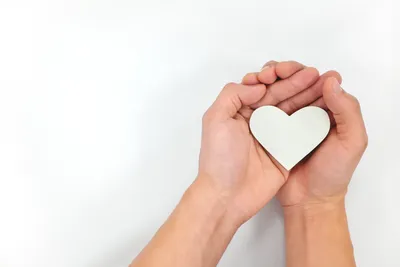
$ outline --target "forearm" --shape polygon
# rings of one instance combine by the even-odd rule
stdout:
[[[178,205],[166,222],[160,229],[149,244],[132,263],[132,267],[172,266],[177,267],[185,267],[189,266],[196,267],[216,266],[222,255],[237,229],[237,225],[233,224],[231,219],[227,215],[223,199],[210,185],[200,179],[198,179],[186,192]]]
[[[284,208],[285,224],[287,267],[335,267],[339,266],[344,267],[356,267],[353,253],[353,249],[348,228],[347,219],[344,202],[344,199],[336,203],[324,204],[317,204],[306,206],[296,206]]]

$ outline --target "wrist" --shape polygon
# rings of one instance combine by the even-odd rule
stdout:
[[[324,266],[328,267],[341,266],[355,266],[354,260],[353,249],[349,233],[346,213],[345,209],[344,198],[341,201],[310,204],[284,207],[285,229],[285,234],[287,253],[287,266]]]
[[[187,190],[182,198],[181,203],[188,207],[186,209],[190,209],[199,222],[203,221],[213,229],[213,231],[218,231],[220,230],[234,233],[240,226],[237,222],[236,218],[231,214],[228,207],[229,199],[229,195],[228,195],[213,184],[212,179],[208,179],[204,176],[198,176],[191,186]]]
[[[304,219],[311,219],[321,217],[328,215],[332,213],[345,212],[345,198],[336,198],[328,201],[324,201],[308,202],[304,204],[295,205],[287,206],[283,206],[284,216],[289,219],[294,216],[298,217],[299,216],[304,217]]]
[[[185,250],[196,250],[197,261],[202,262],[202,266],[216,266],[227,246],[236,232],[238,227],[234,220],[231,219],[227,210],[225,197],[218,192],[206,179],[201,179],[198,177],[191,186],[187,189],[180,202],[172,214],[169,219],[169,229],[175,229],[171,231],[176,231],[175,235],[182,236],[178,239],[186,246]]]
[[[227,221],[226,210],[223,199],[205,180],[197,179],[185,192],[181,200],[168,219],[154,237],[147,250],[140,254],[148,256],[137,257],[138,266],[158,266],[161,264],[164,266],[186,266],[191,264],[194,266],[216,266],[223,252],[226,248],[237,229]]]

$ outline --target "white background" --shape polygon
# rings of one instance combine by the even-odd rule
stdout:
[[[399,267],[400,231],[399,119],[400,113],[396,105],[400,96],[395,61],[395,0],[304,0],[180,1],[96,0],[36,1],[0,0],[0,267],[33,267],[86,267],[127,266],[166,218],[196,175],[201,129],[201,116],[225,83],[239,80],[247,72],[256,71],[268,60],[295,60],[317,67],[321,72],[331,69],[339,70],[344,79],[343,88],[358,97],[362,105],[371,143],[353,179],[347,201],[350,225],[358,266],[365,267]],[[277,203],[273,202],[239,230],[219,266],[263,266],[284,267],[284,247],[282,217]]]

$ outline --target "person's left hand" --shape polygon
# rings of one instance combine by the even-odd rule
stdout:
[[[297,107],[306,105],[318,99],[322,90],[323,81],[328,77],[332,76],[340,80],[340,75],[335,72],[330,72],[320,77],[318,71],[314,68],[306,67],[296,62],[284,62],[278,63],[271,60],[260,73],[251,73],[245,76],[242,84],[230,84],[226,85],[216,100],[203,117],[203,129],[198,180],[211,184],[213,188],[216,188],[226,206],[226,212],[240,224],[246,221],[257,213],[277,192],[285,182],[287,178],[274,164],[261,146],[251,135],[248,124],[250,116],[255,108],[266,105],[277,105],[289,113]]]

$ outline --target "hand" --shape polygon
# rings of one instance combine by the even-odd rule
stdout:
[[[338,82],[335,78],[330,78],[325,81],[323,89],[323,101],[319,101],[320,105],[328,109],[333,121],[333,126],[327,138],[309,158],[298,165],[290,172],[287,183],[283,186],[278,195],[278,199],[284,207],[303,206],[328,203],[342,203],[347,190],[347,188],[353,173],[361,158],[367,146],[368,140],[362,116],[359,103],[356,98],[342,90]]]
[[[286,62],[278,63],[273,61],[266,64],[265,68],[259,73],[251,73],[245,76],[243,80],[244,85],[240,84],[227,84],[214,103],[205,114],[203,118],[203,131],[198,180],[205,181],[217,189],[226,206],[227,213],[235,218],[238,224],[243,223],[257,213],[277,192],[286,181],[287,175],[283,174],[250,133],[248,122],[254,109],[264,105],[275,105],[279,104],[286,106],[288,113],[297,105],[308,104],[318,99],[318,95],[322,88],[322,83],[317,70],[313,68],[306,67],[296,62]],[[341,77],[336,73],[331,71],[330,76]],[[276,81],[278,77],[283,80]]]

